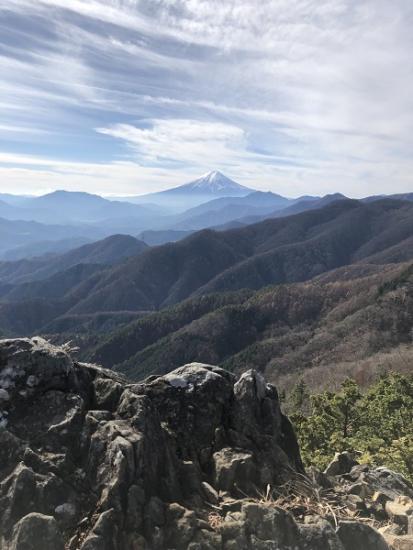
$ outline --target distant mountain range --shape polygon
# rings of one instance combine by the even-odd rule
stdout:
[[[240,197],[249,194],[252,190],[237,183],[218,172],[212,172],[197,180],[169,190],[144,196],[131,198],[132,202],[121,200],[109,200],[97,195],[81,192],[56,191],[39,197],[0,194],[0,258],[8,259],[30,257],[47,253],[60,253],[66,251],[68,242],[73,239],[79,239],[87,242],[117,233],[130,234],[135,237],[144,231],[162,231],[164,238],[154,239],[162,243],[168,240],[168,230],[174,230],[174,225],[183,220],[182,216],[177,216],[176,212],[221,197]],[[35,222],[42,225],[32,225],[30,229],[26,222]],[[62,229],[47,228],[51,225],[60,225]],[[228,215],[224,220],[218,219],[218,223],[228,222]],[[206,219],[204,226],[215,225]],[[73,248],[82,242],[74,240]],[[7,221],[14,222],[12,227]],[[195,226],[190,232],[199,227]]]
[[[213,171],[208,173],[196,180],[180,186],[163,191],[135,197],[127,197],[128,201],[141,204],[156,204],[162,206],[170,211],[182,211],[208,201],[221,197],[242,197],[254,192],[254,190],[239,184],[218,171]]]
[[[145,243],[133,237],[126,235],[113,235],[102,240],[73,249],[62,254],[58,254],[10,262],[11,261],[0,262],[0,280],[4,283],[14,283],[14,285],[39,280],[44,280],[56,273],[61,272],[80,264],[113,265],[118,263],[126,258],[139,255],[149,247]]]
[[[160,192],[114,200],[83,192],[56,191],[39,197],[19,196],[0,194],[0,259],[8,260],[33,258],[47,254],[61,254],[75,247],[116,234],[128,234],[154,246],[177,241],[199,230],[209,228],[223,231],[232,228],[238,228],[272,218],[279,218],[319,208],[334,202],[348,199],[343,194],[336,193],[320,197],[310,195],[296,198],[287,198],[275,193],[258,191],[241,185],[215,170],[194,181]],[[398,199],[412,201],[413,194],[393,195]],[[363,199],[366,203],[381,200],[380,195]]]
[[[18,203],[0,201],[0,217],[13,220],[27,220],[50,224],[96,223],[108,220],[121,220],[126,217],[133,217],[142,224],[149,220],[154,214],[154,210],[147,206],[145,207],[125,202],[107,200],[99,196],[87,193],[60,191],[56,191],[43,196],[27,198]]]
[[[96,227],[86,226],[83,224],[74,225],[54,224],[42,224],[38,222],[15,220],[8,220],[0,217],[0,256],[6,254],[10,250],[24,247],[29,248],[28,256],[32,256],[31,247],[35,247],[42,243],[54,243],[59,250],[66,249],[66,244],[68,239],[76,239],[97,240],[105,236],[105,230]],[[60,247],[56,244],[60,241]],[[78,245],[75,240],[74,246]]]
[[[79,359],[106,364],[136,380],[151,374],[161,374],[189,361],[207,361],[241,373],[252,366],[287,388],[304,374],[314,386],[332,376],[336,382],[347,375],[362,376],[382,365],[383,354],[391,354],[391,368],[405,369],[398,357],[404,356],[413,332],[413,192],[390,197],[372,196],[356,201],[336,192],[322,197],[309,195],[293,198],[247,188],[215,171],[193,182],[162,192],[115,201],[92,194],[58,191],[39,197],[0,195],[0,337],[42,335],[58,343],[72,342],[79,347]]]
[[[71,311],[79,313],[126,309],[144,310],[157,309],[176,303],[194,294],[203,294],[248,288],[257,289],[269,284],[307,280],[329,270],[364,259],[378,253],[385,255],[391,247],[413,237],[413,204],[395,201],[379,201],[369,204],[349,200],[336,202],[324,208],[223,232],[203,231],[194,234],[180,242],[150,249],[140,256],[103,275],[88,292],[87,297],[72,306]]]
[[[197,230],[223,224],[233,220],[254,214],[261,215],[285,208],[292,202],[290,200],[270,192],[262,192],[256,191],[240,197],[225,197],[214,199],[187,210],[177,219],[177,223],[173,227],[174,229],[187,230]]]
[[[304,281],[341,266],[365,263],[381,265],[413,259],[413,203],[404,201],[384,200],[369,202],[342,199],[328,204],[322,208],[225,231],[202,230],[178,242],[146,249],[143,243],[125,236],[115,237],[67,253],[61,256],[0,264],[0,330],[14,335],[17,329],[50,331],[65,318],[72,318],[78,331],[83,319],[101,315],[139,315],[175,304],[187,298],[244,289],[256,290],[268,285]]]
[[[8,250],[3,254],[3,260],[8,261],[13,261],[23,259],[30,259],[42,256],[50,256],[63,253],[89,243],[94,239],[83,237],[68,237],[70,238],[53,241],[49,240],[39,241],[32,243],[24,244]]]
[[[88,285],[93,284],[94,278],[103,271],[109,270],[129,257],[135,257],[148,248],[146,244],[130,236],[114,235],[98,242],[86,245],[61,255],[9,262],[0,262],[0,322],[0,334],[11,329],[13,333],[24,334],[35,329],[39,323],[47,322],[65,312],[71,300],[70,295],[76,296],[77,288],[83,283],[82,291],[87,293]],[[137,316],[126,314],[125,319],[130,320]],[[109,321],[109,325],[113,327],[113,321]],[[118,321],[121,316],[115,315]]]

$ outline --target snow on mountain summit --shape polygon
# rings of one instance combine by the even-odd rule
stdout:
[[[188,183],[161,191],[137,197],[136,204],[142,204],[149,203],[161,205],[176,211],[183,211],[208,201],[219,198],[226,197],[243,197],[257,190],[252,189],[237,183],[218,171],[212,171],[197,179]]]
[[[231,191],[244,194],[250,192],[250,189],[237,183],[218,171],[211,171],[198,179],[180,187],[188,191],[194,191],[220,194]]]

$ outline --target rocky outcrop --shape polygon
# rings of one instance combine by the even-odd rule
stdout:
[[[238,378],[221,368],[200,364],[189,364],[161,377],[151,377],[140,384],[131,384],[113,373],[93,365],[79,364],[62,348],[56,348],[39,338],[0,341],[0,550],[201,550],[205,549],[356,550],[371,541],[375,548],[389,548],[382,536],[370,526],[353,521],[337,522],[333,516],[324,519],[317,515],[293,514],[271,496],[277,488],[285,487],[304,476],[298,445],[290,421],[282,414],[276,389],[252,370]],[[349,478],[342,482],[349,485],[362,481]],[[355,477],[354,466],[346,475]]]
[[[379,531],[382,536],[380,542],[374,539],[378,533],[364,532],[366,540],[360,548],[367,549],[390,548],[394,550],[413,550],[413,486],[403,476],[384,467],[373,468],[366,465],[359,464],[350,452],[336,453],[336,456],[323,474],[317,474],[323,478],[324,486],[328,486],[348,512],[352,511],[361,519],[377,526]],[[360,541],[362,537],[360,527],[341,520],[337,533],[343,541],[347,540]],[[383,547],[383,537],[386,543]],[[363,529],[368,525],[364,524]]]

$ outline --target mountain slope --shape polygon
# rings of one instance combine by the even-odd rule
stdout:
[[[138,238],[150,246],[157,246],[171,242],[176,242],[190,235],[192,231],[166,230],[147,230],[139,234]]]
[[[6,193],[0,193],[0,201],[2,201],[10,205],[15,206],[19,206],[24,204],[27,200],[32,198],[32,196],[28,195],[17,195]]]
[[[134,202],[141,204],[152,203],[160,205],[170,209],[183,211],[187,209],[201,204],[219,197],[242,197],[254,191],[254,190],[241,185],[217,171],[213,171],[196,180],[177,187],[158,192],[140,196],[133,198]]]
[[[254,290],[270,285],[304,281],[342,266],[357,265],[359,270],[366,261],[373,262],[376,254],[379,261],[394,257],[396,247],[398,261],[412,259],[411,239],[413,235],[413,203],[386,200],[366,204],[358,201],[341,200],[319,210],[313,210],[293,216],[270,220],[238,229],[220,232],[207,230],[196,233],[181,241],[153,248],[118,265],[97,271],[57,298],[66,305],[59,315],[88,317],[105,312],[147,313],[179,302],[187,298],[248,288]],[[38,285],[31,294],[29,287],[16,286],[11,290],[6,286],[1,290],[4,302],[12,297],[14,301],[19,301],[19,291],[24,300],[42,298]],[[12,310],[9,303],[7,313],[12,316]],[[55,319],[49,318],[48,325]]]
[[[47,301],[63,299],[67,293],[75,289],[80,284],[105,268],[104,264],[88,263],[81,263],[68,267],[53,274],[48,277],[14,286],[6,293],[1,298],[2,302],[19,302],[32,301],[37,299]]]
[[[91,242],[91,240],[84,237],[75,237],[71,238],[55,241],[48,240],[36,242],[7,250],[3,255],[3,260],[11,262],[26,259],[38,258],[42,256],[48,256],[59,255]]]
[[[61,262],[66,262],[72,265],[76,263],[85,262],[86,259],[88,263],[113,264],[128,257],[139,255],[149,247],[146,244],[139,240],[129,235],[113,235],[100,241],[90,244],[85,245],[80,248],[70,251],[61,258]]]
[[[187,231],[195,231],[222,225],[250,216],[264,217],[266,212],[268,213],[273,211],[273,207],[258,207],[247,204],[227,204],[229,205],[216,210],[211,210],[199,215],[189,216],[172,226],[174,230]]]
[[[256,191],[243,197],[225,197],[212,200],[188,210],[181,214],[177,222],[173,227],[174,229],[185,230],[195,230],[224,224],[239,218],[255,215],[260,216],[278,209],[284,208],[295,202],[270,192],[265,193]]]
[[[111,201],[99,196],[83,192],[72,192],[60,190],[42,196],[27,198],[20,203],[12,205],[5,202],[0,202],[0,217],[12,220],[26,220],[49,224],[101,222],[105,220],[119,220],[129,217],[140,223],[142,228],[153,218],[153,209],[145,206],[118,201]]]
[[[299,281],[309,279],[321,273],[355,261],[396,244],[413,234],[413,205],[396,201],[381,201],[366,205],[355,201],[340,201],[320,210],[312,211],[290,217],[270,220],[243,228],[219,233],[207,230],[194,234],[182,241],[153,249],[104,276],[85,299],[76,305],[72,311],[80,313],[118,309],[124,309],[127,303],[133,309],[157,309],[177,302],[191,295],[245,288],[257,289],[269,284]]]
[[[319,197],[303,197],[296,200],[292,200],[288,206],[288,204],[281,208],[279,208],[270,212],[258,215],[250,215],[242,217],[237,221],[247,224],[257,223],[266,219],[284,217],[293,215],[312,210],[323,208],[328,205],[341,200],[351,200],[340,193],[335,193]]]
[[[360,362],[380,352],[389,352],[410,343],[413,324],[413,264],[402,265],[352,267],[332,272],[333,277],[316,279],[310,282],[271,287],[255,292],[247,291],[189,299],[179,305],[134,322],[108,337],[104,337],[88,358],[109,365],[116,364],[116,369],[137,380],[151,374],[167,373],[182,362],[203,361],[214,362],[236,372],[242,372],[248,368],[255,368],[262,372],[271,380],[289,384],[304,374],[311,383],[311,373],[314,373],[313,386],[323,385],[327,375],[337,383],[347,375],[356,373]],[[372,360],[364,377],[377,375],[377,368]],[[397,360],[397,351],[393,361],[393,368],[403,368],[402,360]]]
[[[12,219],[14,214],[17,210],[18,209],[16,207],[4,201],[0,200],[0,217],[8,219],[11,215]]]
[[[50,257],[42,257],[29,260],[22,260],[14,262],[0,262],[0,281],[4,283],[12,283],[15,285],[32,281],[45,279],[57,273],[70,268],[78,264],[90,264],[109,265],[116,264],[129,257],[138,255],[148,248],[145,243],[128,235],[113,235],[102,240],[73,249],[63,254]]]
[[[88,296],[73,308],[71,312],[82,313],[101,310],[146,310],[157,309],[168,304],[179,302],[215,276],[229,267],[243,260],[250,251],[248,244],[240,235],[202,231],[176,243],[172,243],[151,249],[142,255],[142,262],[139,258],[133,258],[122,266],[109,272],[89,291]]]
[[[239,197],[223,197],[214,199],[186,211],[182,215],[183,218],[196,216],[207,213],[211,211],[217,211],[229,206],[235,205],[240,206],[244,206],[248,205],[254,207],[269,207],[278,208],[285,207],[295,202],[294,199],[288,199],[286,198],[271,192],[254,191],[245,196]]]
[[[60,190],[58,190],[41,196],[33,198],[25,203],[33,208],[46,209],[58,209],[60,208],[70,210],[77,209],[81,212],[84,212],[93,209],[93,210],[104,206],[107,201],[100,196],[84,192],[79,192]]]
[[[237,183],[218,171],[212,171],[192,182],[183,185],[169,192],[180,192],[185,193],[189,191],[203,194],[207,192],[215,195],[230,196],[242,196],[250,192],[251,189]]]
[[[63,239],[76,238],[87,238],[96,240],[102,238],[105,234],[103,230],[81,224],[75,226],[59,224],[53,225],[48,225],[36,222],[20,220],[8,220],[0,217],[0,254],[4,254],[8,250],[21,246],[24,246],[41,241],[58,241]]]
[[[78,222],[96,222],[108,219],[114,220],[128,217],[132,217],[138,220],[142,223],[151,219],[153,211],[142,206],[118,201],[111,201],[99,196],[81,192],[55,191],[55,192],[33,199],[28,203],[26,203],[26,208],[35,214],[37,212],[46,212],[47,219],[51,218],[55,212],[59,213],[60,218]]]

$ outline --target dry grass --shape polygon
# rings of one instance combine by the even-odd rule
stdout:
[[[402,344],[392,349],[378,352],[364,359],[352,359],[348,361],[340,361],[335,363],[329,362],[325,364],[308,368],[303,371],[298,371],[279,376],[277,380],[277,387],[284,390],[288,393],[300,379],[303,379],[309,389],[313,392],[328,390],[334,391],[339,389],[343,381],[349,377],[355,379],[361,387],[366,388],[373,384],[378,379],[380,375],[391,372],[397,372],[403,374],[407,374],[411,373],[411,366],[413,362],[413,347],[409,344]]]
[[[268,485],[265,494],[260,495],[259,499],[261,503],[264,503],[270,506],[276,506],[292,513],[297,520],[302,521],[307,516],[318,516],[326,519],[338,526],[339,521],[344,520],[354,520],[366,522],[375,527],[380,526],[379,522],[370,517],[361,517],[359,512],[350,509],[346,502],[346,494],[336,487],[332,489],[323,489],[306,476],[298,474],[292,480],[279,487],[273,488]]]

